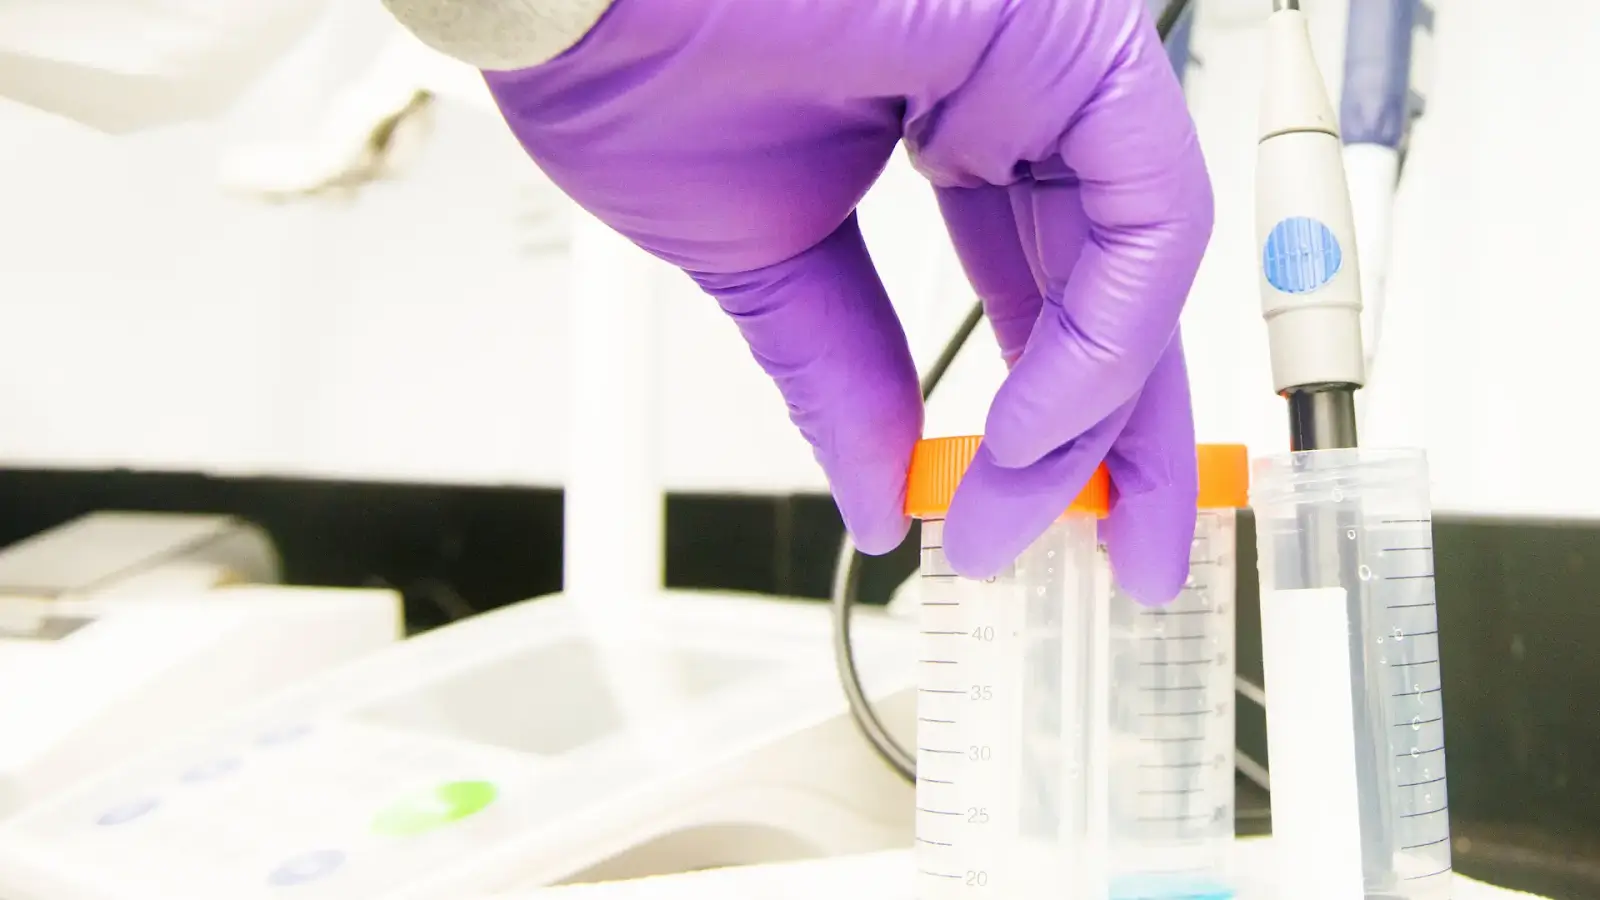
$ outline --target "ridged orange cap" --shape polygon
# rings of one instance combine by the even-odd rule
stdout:
[[[957,486],[974,458],[981,440],[978,435],[941,438],[923,439],[914,448],[910,467],[905,508],[907,515],[918,518],[941,517],[947,512]],[[1094,473],[1078,496],[1065,512],[1104,517],[1110,509],[1110,480],[1103,463]]]
[[[1244,445],[1222,444],[1202,444],[1197,447],[1199,475],[1198,508],[1203,509],[1238,509],[1248,506],[1249,472],[1248,449]]]
[[[978,435],[920,440],[914,449],[909,472],[905,510],[908,515],[919,518],[938,517],[947,513],[957,486],[974,458],[981,440]],[[1217,445],[1198,445],[1199,488],[1198,505],[1200,509],[1235,509],[1247,506],[1249,475],[1248,450],[1242,445]],[[1109,512],[1111,486],[1107,469],[1101,464],[1065,512],[1103,517]]]

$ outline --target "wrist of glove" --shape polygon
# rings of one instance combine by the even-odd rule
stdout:
[[[577,44],[603,16],[614,0],[383,0],[384,6],[424,44],[444,54],[484,70],[503,71],[533,67],[552,60]]]

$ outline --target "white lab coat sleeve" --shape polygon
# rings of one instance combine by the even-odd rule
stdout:
[[[484,70],[506,71],[530,67],[551,60],[575,45],[599,22],[614,0],[383,0],[384,6],[424,44],[445,55]]]
[[[277,59],[311,30],[332,0],[8,0],[0,5],[0,96],[113,134],[213,117],[225,109]]]

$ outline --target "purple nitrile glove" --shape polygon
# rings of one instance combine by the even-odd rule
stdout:
[[[425,42],[482,66],[503,115],[529,154],[573,200],[651,253],[684,269],[733,317],[760,364],[776,381],[800,430],[814,447],[855,544],[867,553],[887,553],[908,531],[903,505],[909,457],[923,425],[917,380],[906,339],[864,245],[854,211],[901,139],[935,190],[964,266],[997,332],[1011,372],[990,407],[984,447],[950,508],[943,539],[949,562],[964,575],[987,578],[1012,560],[1058,516],[1103,458],[1115,485],[1114,508],[1102,531],[1123,588],[1146,603],[1170,600],[1186,578],[1198,487],[1192,418],[1177,322],[1212,227],[1211,190],[1192,120],[1142,0],[384,0]]]

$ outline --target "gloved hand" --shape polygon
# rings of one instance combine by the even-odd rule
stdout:
[[[1177,321],[1212,228],[1212,195],[1192,121],[1143,0],[837,0],[384,0],[424,42],[483,68],[505,118],[533,160],[575,201],[649,252],[682,268],[733,317],[761,366],[777,381],[799,429],[813,446],[856,546],[870,554],[890,551],[909,529],[902,508],[909,457],[923,422],[917,379],[904,335],[864,245],[854,210],[901,140],[934,188],[963,265],[994,326],[1011,371],[990,407],[982,450],[948,510],[943,549],[956,571],[979,579],[1000,571],[1056,518],[1104,458],[1114,483],[1114,509],[1101,530],[1124,590],[1147,603],[1170,600],[1186,579],[1198,489],[1192,417]]]

